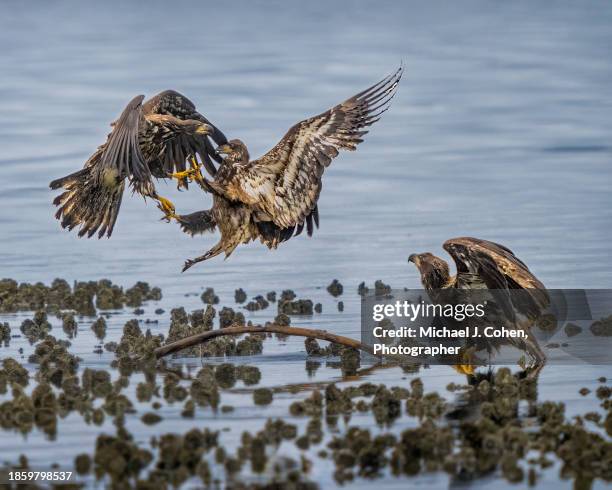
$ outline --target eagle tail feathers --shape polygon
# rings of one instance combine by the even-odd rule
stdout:
[[[52,189],[64,188],[64,192],[53,200],[53,204],[58,207],[55,218],[59,220],[62,227],[71,230],[76,227],[80,227],[78,236],[90,238],[97,232],[99,238],[111,236],[120,208],[125,185],[123,180],[114,175],[100,180],[94,175],[91,167],[87,167],[79,171],[49,183]]]

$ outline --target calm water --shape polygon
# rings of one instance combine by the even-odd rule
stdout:
[[[164,301],[146,308],[201,307],[198,297],[184,297],[212,285],[226,305],[233,306],[233,290],[242,286],[251,296],[290,287],[303,296],[324,301],[324,314],[297,321],[357,337],[359,330],[358,282],[382,278],[396,287],[418,287],[418,276],[405,260],[411,251],[441,252],[441,243],[452,236],[469,235],[495,240],[510,246],[548,287],[612,288],[612,237],[610,113],[612,106],[612,3],[526,2],[499,3],[470,1],[455,5],[432,2],[322,2],[243,2],[232,6],[199,1],[193,2],[152,2],[145,8],[118,2],[84,8],[80,2],[4,3],[0,8],[0,221],[0,276],[26,281],[79,280],[107,278],[126,286],[143,279],[163,288]],[[104,139],[110,123],[134,95],[172,88],[187,94],[228,136],[244,139],[254,157],[266,152],[297,120],[321,112],[393,71],[403,60],[406,74],[392,108],[375,127],[356,153],[339,156],[327,172],[320,202],[321,227],[313,238],[297,237],[272,253],[258,243],[240,247],[226,263],[220,257],[180,275],[183,259],[201,254],[217,240],[216,235],[190,239],[174,225],[160,222],[157,207],[138,198],[126,198],[111,241],[81,240],[61,229],[53,217],[48,181],[76,170]],[[0,462],[26,450],[32,460],[47,464],[50,449],[59,463],[73,461],[75,440],[90,451],[98,430],[73,420],[62,421],[56,443],[34,433],[25,439],[0,432]],[[258,363],[264,387],[284,385],[290,372],[294,383],[336,379],[339,371],[322,367],[312,380],[304,370],[303,341],[290,339],[283,345],[268,340],[263,356],[238,362]],[[540,399],[565,399],[570,415],[592,408],[577,392],[582,385],[591,387],[607,367],[545,368],[540,384]],[[222,400],[238,407],[232,415],[206,415],[212,426],[233,428],[222,437],[229,444],[237,442],[243,427],[263,424],[269,416],[285,416],[293,395],[286,395],[268,408],[254,409],[250,396],[227,392]],[[189,429],[177,406],[163,407],[164,422],[154,428],[142,427],[136,418],[130,428],[143,444],[157,431]],[[196,190],[180,194],[169,181],[158,186],[184,213],[209,207],[210,198]],[[84,320],[74,349],[85,361],[82,366],[106,367],[111,357],[91,354],[95,343]],[[457,378],[449,368],[439,367],[422,373],[427,390],[440,389]],[[345,285],[345,312],[341,314],[323,289],[335,277]],[[376,371],[367,378],[374,382],[403,383],[399,370]],[[127,316],[119,313],[110,323],[108,341],[119,335]],[[415,483],[447,488],[448,477],[420,477]],[[1,355],[14,355],[20,346],[29,351],[26,341],[17,339]],[[330,467],[315,466],[319,480],[330,483]],[[156,330],[167,332],[167,315],[163,315]],[[558,487],[555,470],[543,479]],[[23,317],[9,317],[12,328],[17,328]],[[252,319],[268,319],[274,312],[252,315]],[[406,481],[388,481],[401,487]]]

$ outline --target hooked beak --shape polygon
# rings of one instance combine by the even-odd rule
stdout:
[[[210,125],[202,123],[196,130],[196,134],[207,135],[212,134],[213,132],[213,127]]]
[[[408,258],[408,262],[412,262],[416,265],[418,265],[418,254],[411,254]]]
[[[220,146],[215,150],[215,152],[216,154],[220,156],[221,155],[227,155],[231,153],[231,148],[229,145],[225,144]]]

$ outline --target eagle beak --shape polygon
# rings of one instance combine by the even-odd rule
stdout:
[[[228,155],[231,151],[231,147],[230,149],[229,145],[225,144],[218,147],[215,151],[216,154],[219,155]]]
[[[201,124],[196,130],[196,134],[208,135],[213,133],[213,127],[207,124]]]
[[[412,262],[416,265],[418,265],[418,255],[416,254],[411,254],[408,258],[408,262]]]

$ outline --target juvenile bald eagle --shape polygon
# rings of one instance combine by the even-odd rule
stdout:
[[[119,211],[126,179],[134,192],[158,201],[160,209],[170,217],[174,212],[174,204],[157,194],[152,178],[175,177],[179,180],[179,186],[187,186],[187,177],[200,172],[198,158],[213,177],[217,169],[210,159],[221,160],[215,153],[209,137],[218,145],[227,141],[223,133],[198,112],[192,102],[178,92],[167,90],[151,98],[143,104],[144,95],[139,95],[133,99],[114,123],[105,143],[100,146],[86,162],[83,169],[49,183],[52,189],[64,188],[65,192],[55,198],[54,203],[59,208],[55,216],[61,222],[61,226],[70,230],[80,225],[78,236],[92,237],[97,231],[99,239],[106,234],[110,238]],[[189,159],[192,169],[186,170],[186,163]]]
[[[513,328],[525,331],[525,337],[505,338],[504,340],[527,352],[537,364],[542,364],[546,358],[535,337],[530,330],[550,304],[549,296],[544,286],[512,251],[504,246],[490,241],[467,237],[462,237],[447,240],[442,247],[452,256],[458,274],[451,276],[447,262],[431,253],[411,254],[408,260],[414,263],[421,275],[421,282],[434,302],[447,300],[449,296],[443,290],[451,289],[464,290],[487,290],[491,298],[487,303],[486,309],[487,315],[482,319],[488,326]],[[483,298],[483,294],[474,297]],[[462,296],[469,299],[469,294]]]
[[[194,234],[219,228],[221,239],[216,245],[202,256],[187,261],[183,270],[224,252],[227,258],[238,245],[257,239],[272,249],[293,236],[299,235],[306,226],[309,237],[319,222],[317,203],[321,189],[323,172],[340,150],[355,150],[370,126],[386,111],[399,83],[402,73],[402,67],[392,75],[321,114],[299,122],[290,129],[277,145],[259,159],[251,160],[244,142],[236,139],[220,146],[217,151],[225,156],[212,182],[201,178],[200,183],[214,195],[212,209],[176,217],[185,232]]]

